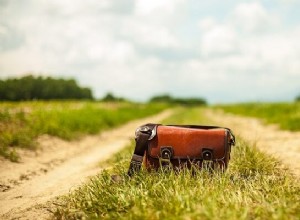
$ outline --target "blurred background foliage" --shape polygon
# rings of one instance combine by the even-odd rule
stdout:
[[[74,79],[57,79],[50,77],[28,75],[20,78],[11,78],[4,80],[0,80],[0,100],[16,101],[35,100],[41,99],[42,100],[65,99],[93,99],[92,91],[88,88],[84,88],[80,87]]]

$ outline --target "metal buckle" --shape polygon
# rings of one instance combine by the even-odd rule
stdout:
[[[172,146],[162,146],[160,149],[160,155],[159,160],[162,167],[165,167],[171,165],[171,159],[173,156],[173,150]]]
[[[145,133],[149,133],[147,132],[151,131],[151,134],[149,138],[147,139],[149,140],[153,139],[155,137],[156,133],[156,127],[152,129],[150,127],[146,126],[140,126],[142,127],[138,127],[135,132],[135,138],[138,138],[140,132]]]
[[[162,159],[169,160],[172,158],[173,154],[173,150],[172,146],[162,146],[160,149],[160,155]]]
[[[207,148],[203,148],[202,151],[202,159],[205,160],[211,160],[209,161],[213,160],[213,149]]]

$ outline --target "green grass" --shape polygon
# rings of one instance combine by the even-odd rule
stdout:
[[[13,161],[18,161],[19,157],[14,148],[19,147],[31,149],[35,149],[37,145],[35,141],[39,135],[46,134],[59,137],[66,140],[70,140],[75,139],[87,134],[95,134],[107,129],[120,125],[133,119],[141,118],[150,115],[158,113],[168,106],[160,104],[153,105],[145,104],[123,103],[108,103],[86,102],[32,102],[10,103],[0,103],[0,155]]]
[[[206,118],[203,116],[202,111],[204,107],[202,108],[196,107],[190,108],[192,107],[187,108],[181,107],[177,107],[179,108],[176,108],[173,114],[169,117],[162,121],[162,124],[167,124],[171,125],[180,124],[185,124],[198,125],[196,124],[210,125],[210,121]]]
[[[213,174],[204,170],[192,172],[188,170],[182,170],[179,174],[172,171],[164,171],[149,173],[145,170],[130,179],[126,175],[133,149],[133,144],[114,156],[107,162],[112,168],[106,170],[93,178],[87,183],[66,196],[62,197],[54,213],[54,218],[59,219],[231,219],[299,219],[300,207],[300,184],[286,171],[281,169],[278,162],[273,158],[261,152],[254,147],[243,142],[238,138],[237,146],[233,148],[232,157],[228,170],[223,173],[217,171]],[[207,121],[201,117],[201,110],[196,108],[188,110],[181,109],[171,118],[165,121],[174,124],[181,123],[198,124]],[[110,174],[118,174],[122,177],[120,182],[113,182]]]
[[[220,105],[215,107],[223,109],[225,112],[229,112],[235,114],[246,116],[257,117],[263,119],[267,123],[278,124],[280,127],[282,129],[294,131],[300,131],[300,102],[293,103],[247,103],[243,104],[225,105]]]

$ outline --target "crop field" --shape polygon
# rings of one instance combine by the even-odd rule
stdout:
[[[19,156],[14,147],[33,149],[37,147],[35,140],[39,135],[46,134],[53,136],[59,137],[66,140],[72,140],[87,134],[96,134],[103,130],[117,126],[134,119],[140,118],[160,112],[168,106],[161,104],[150,104],[118,103],[84,102],[69,101],[63,102],[42,102],[20,102],[16,103],[10,102],[6,102],[0,103],[0,155],[13,161],[19,161]]]
[[[300,184],[288,171],[281,168],[280,164],[277,160],[245,142],[238,136],[238,144],[233,148],[232,157],[229,168],[225,173],[217,172],[211,173],[205,170],[194,170],[194,172],[183,170],[179,173],[167,170],[163,170],[157,173],[149,173],[144,171],[129,179],[126,175],[133,149],[133,143],[118,154],[113,156],[105,163],[107,169],[68,195],[61,197],[54,211],[54,218],[59,219],[299,219],[300,214]],[[208,120],[202,117],[201,108],[182,108],[163,122],[167,124],[181,123],[188,124],[208,124]],[[123,178],[119,183],[111,180],[111,174],[118,174]]]
[[[256,117],[261,119],[267,123],[278,124],[280,127],[282,129],[294,131],[300,131],[300,102],[296,102],[292,103],[247,103],[243,104],[225,105],[220,105],[215,107],[223,109],[225,112],[229,112],[235,114],[246,116]]]

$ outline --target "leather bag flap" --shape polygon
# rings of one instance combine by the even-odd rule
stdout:
[[[229,130],[222,128],[207,129],[191,128],[186,128],[175,126],[165,126],[161,125],[157,127],[157,134],[153,139],[149,141],[148,146],[148,156],[155,158],[159,158],[161,153],[161,148],[167,147],[171,147],[173,150],[173,154],[171,159],[203,159],[203,151],[209,149],[212,153],[213,158],[211,159],[217,160],[222,159],[225,157],[228,146],[229,136]]]

